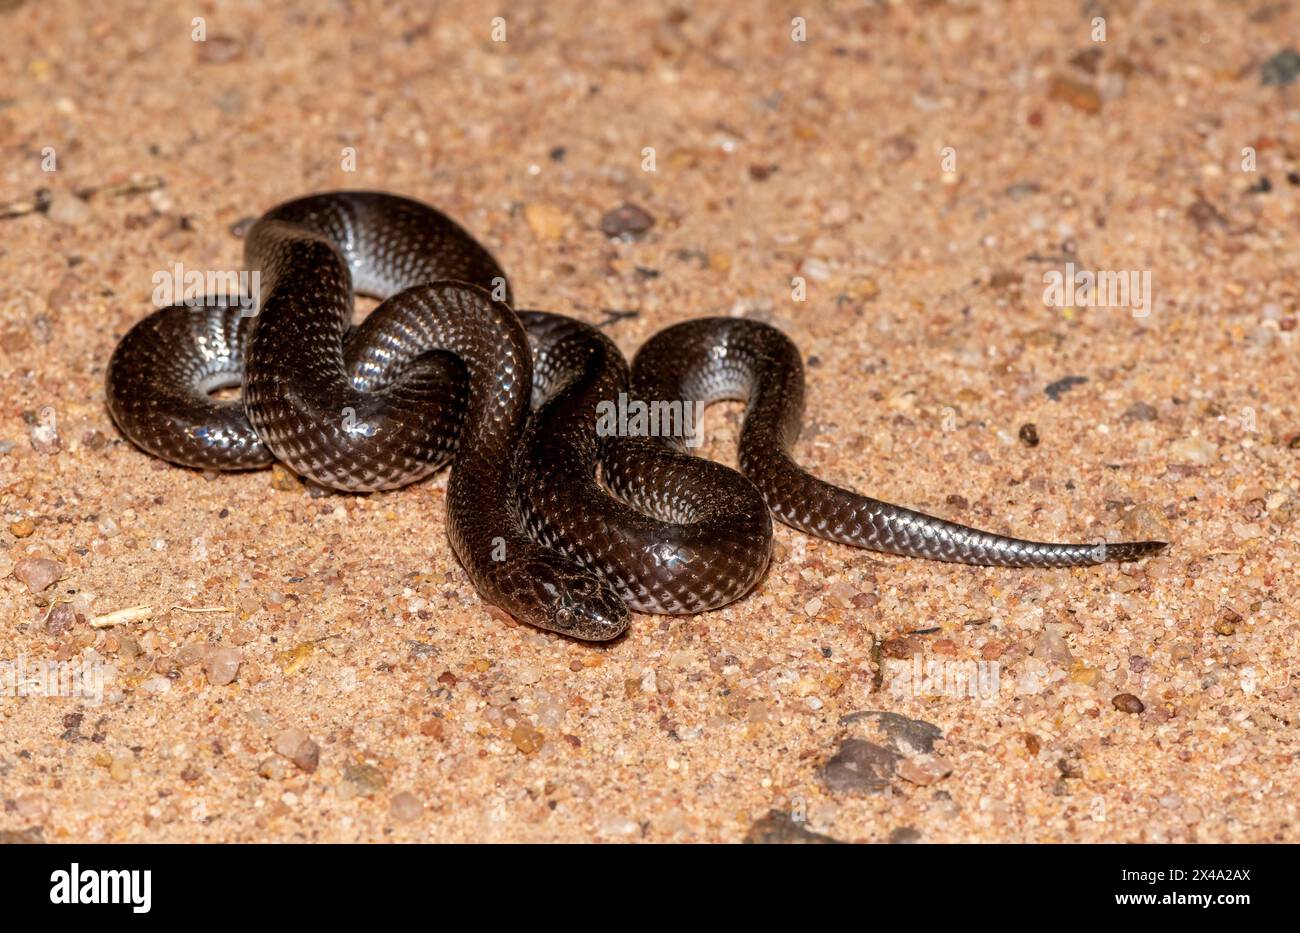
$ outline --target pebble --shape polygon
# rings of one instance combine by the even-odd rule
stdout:
[[[1168,446],[1168,459],[1172,462],[1205,466],[1215,462],[1218,452],[1216,445],[1201,436],[1193,436],[1176,440]]]
[[[630,836],[640,832],[640,824],[630,818],[617,815],[612,815],[604,819],[601,823],[601,829],[606,833],[611,835]]]
[[[17,538],[26,538],[31,536],[35,530],[35,524],[33,520],[29,518],[26,518],[15,521],[9,525],[9,531]]]
[[[1061,632],[1062,626],[1054,623],[1047,623],[1037,638],[1032,653],[1034,657],[1040,660],[1053,662],[1063,666],[1068,665],[1073,661],[1073,656]]]
[[[631,241],[639,239],[652,228],[655,222],[654,217],[642,208],[631,203],[624,204],[604,214],[600,223],[601,230],[608,237]]]
[[[1130,693],[1120,693],[1113,697],[1111,702],[1115,709],[1121,712],[1129,714],[1140,714],[1145,710],[1145,706],[1139,698]]]
[[[842,844],[840,840],[809,830],[803,822],[794,820],[790,814],[784,811],[773,809],[766,815],[753,823],[742,840],[746,844]]]
[[[76,615],[71,605],[64,603],[58,603],[50,610],[45,621],[44,627],[46,634],[57,637],[70,629],[75,621]]]
[[[1237,630],[1237,626],[1242,620],[1242,616],[1231,609],[1225,609],[1222,614],[1216,621],[1214,625],[1215,632],[1224,636],[1232,636]]]
[[[1066,376],[1047,385],[1044,390],[1045,394],[1053,401],[1059,401],[1061,396],[1072,390],[1075,386],[1084,384],[1089,381],[1087,377],[1081,376]]]
[[[42,822],[48,817],[50,809],[48,802],[42,795],[35,793],[29,793],[19,796],[13,801],[15,809],[20,818],[28,822]]]
[[[1137,505],[1124,513],[1121,525],[1125,536],[1130,540],[1168,540],[1170,531],[1162,513],[1148,505]]]
[[[1137,402],[1130,406],[1122,415],[1122,419],[1126,421],[1139,421],[1152,422],[1157,420],[1158,416],[1158,412],[1156,408],[1145,402]]]
[[[302,482],[296,474],[281,464],[277,463],[272,465],[270,480],[272,488],[278,491],[292,491],[302,488]]]
[[[258,774],[262,777],[269,780],[282,781],[288,776],[288,766],[283,759],[273,756],[268,756],[259,763]]]
[[[404,791],[393,796],[390,801],[390,812],[394,819],[400,822],[410,822],[419,818],[423,810],[423,803],[416,795],[408,791]]]
[[[931,723],[892,712],[884,711],[863,711],[846,715],[841,721],[845,724],[865,719],[874,721],[883,733],[888,743],[895,751],[910,755],[930,753],[939,739],[944,735],[940,728]]]
[[[174,660],[179,667],[187,667],[202,662],[210,649],[206,644],[194,642],[183,645],[176,653]]]
[[[118,645],[117,654],[122,657],[129,659],[133,659],[137,657],[142,653],[142,649],[138,641],[134,638],[126,636],[118,637]]]
[[[921,833],[913,827],[905,826],[898,827],[891,832],[888,840],[890,844],[918,844],[921,840]]]
[[[1293,83],[1300,74],[1300,53],[1293,48],[1288,48],[1274,55],[1261,65],[1260,75],[1262,84],[1282,87]]]
[[[43,591],[61,578],[65,569],[64,565],[52,559],[27,557],[21,559],[16,562],[12,571],[15,578],[26,585],[33,592],[38,593]]]
[[[1037,447],[1040,441],[1038,430],[1035,424],[1031,423],[1026,423],[1019,428],[1018,435],[1020,441],[1030,448]]]
[[[545,742],[545,737],[541,732],[529,725],[522,723],[514,727],[511,733],[511,739],[517,749],[525,755],[533,755],[542,748]]]
[[[1095,87],[1088,83],[1063,75],[1056,75],[1051,80],[1048,92],[1048,99],[1063,102],[1076,109],[1089,114],[1099,113],[1102,107],[1101,97]]]
[[[904,759],[898,766],[897,770],[900,777],[912,783],[920,785],[928,785],[941,780],[952,772],[952,765],[945,759],[933,754],[924,754],[911,758]]]
[[[58,223],[70,226],[77,226],[83,224],[92,216],[92,212],[84,200],[69,193],[61,193],[53,196],[46,211],[46,216]]]
[[[283,757],[292,761],[298,768],[309,773],[315,771],[319,761],[320,747],[303,729],[292,727],[280,732],[275,738],[273,745],[275,751]]]
[[[531,231],[541,240],[559,240],[564,234],[572,222],[570,216],[562,210],[552,205],[539,202],[530,202],[524,206],[524,218]]]
[[[216,648],[205,658],[204,667],[207,680],[210,685],[217,686],[227,685],[234,681],[238,673],[241,663],[241,656],[236,650],[229,648]]]
[[[898,752],[864,740],[851,738],[845,741],[823,770],[823,779],[833,793],[878,793],[889,787],[901,756]]]
[[[870,302],[880,295],[880,285],[873,278],[867,277],[853,279],[845,288],[845,295],[851,300],[863,303]]]
[[[343,769],[343,779],[352,789],[353,793],[362,796],[370,796],[384,789],[388,782],[382,771],[373,765],[363,764],[348,764]]]

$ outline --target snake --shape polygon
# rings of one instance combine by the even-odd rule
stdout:
[[[687,320],[652,335],[629,362],[599,328],[562,314],[516,309],[509,280],[491,253],[457,222],[425,203],[383,192],[339,190],[280,203],[259,217],[245,235],[245,263],[257,282],[256,295],[213,295],[160,308],[134,324],[117,343],[106,370],[106,408],[123,435],[142,451],[175,464],[207,470],[251,470],[277,463],[324,487],[360,493],[394,489],[423,479],[449,463],[445,522],[452,549],[482,599],[523,623],[585,641],[609,641],[624,634],[632,612],[694,614],[726,606],[754,590],[769,569],[774,519],[821,539],[892,554],[975,565],[1014,567],[1072,567],[1141,559],[1167,547],[1164,541],[1076,544],[1036,542],[979,530],[866,496],[819,479],[799,466],[793,454],[803,423],[805,390],[803,361],[796,345],[779,328],[748,318],[707,317]],[[744,402],[736,470],[693,453],[687,415],[723,399]],[[357,294],[379,300],[371,313],[353,325]],[[627,420],[627,410],[666,416]],[[234,388],[239,398],[219,398],[218,390]]]

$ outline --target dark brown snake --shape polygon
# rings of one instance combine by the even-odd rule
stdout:
[[[216,470],[262,468],[277,460],[319,484],[352,492],[393,488],[421,479],[455,456],[447,494],[448,533],[454,551],[483,598],[526,623],[586,640],[608,640],[625,631],[629,612],[694,613],[720,607],[748,593],[764,574],[771,550],[771,516],[817,537],[886,552],[962,563],[1022,567],[1066,567],[1135,559],[1160,551],[1165,543],[1043,544],[991,534],[882,502],[824,483],[800,469],[791,456],[803,415],[803,369],[798,350],[780,330],[751,320],[723,318],[693,319],[660,332],[643,346],[630,369],[615,345],[596,328],[544,312],[513,312],[507,278],[490,254],[457,224],[425,204],[381,193],[337,191],[280,204],[259,219],[246,236],[246,266],[261,275],[256,315],[228,296],[160,309],[131,328],[115,349],[107,371],[107,407],[123,433],[144,451],[177,464]],[[747,402],[739,446],[740,473],[687,452],[681,417],[661,429],[668,415],[724,398]],[[350,325],[358,292],[381,301],[355,329]],[[636,410],[641,402],[661,420],[601,420],[612,411]],[[214,389],[241,386],[239,401],[218,401]]]

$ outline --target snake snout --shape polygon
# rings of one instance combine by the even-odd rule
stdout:
[[[625,605],[607,586],[591,577],[577,577],[559,587],[548,608],[548,628],[585,641],[607,641],[619,637],[629,625],[629,614]]]

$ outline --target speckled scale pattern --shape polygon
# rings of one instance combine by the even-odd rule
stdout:
[[[245,316],[217,295],[203,308],[167,307],[142,320],[122,339],[110,363],[106,387],[110,411],[126,436],[151,454],[189,466],[213,469],[257,468],[277,459],[322,485],[348,490],[394,488],[427,476],[446,462],[454,450],[464,405],[464,367],[458,359],[433,347],[390,339],[382,345],[364,347],[349,333],[354,291],[386,300],[406,287],[447,278],[497,289],[505,302],[511,298],[504,274],[490,254],[452,220],[420,202],[376,192],[337,192],[296,199],[269,210],[247,233],[246,265],[260,274],[260,303],[255,316]],[[215,386],[242,383],[243,398],[237,403],[215,401],[207,393]]]
[[[203,306],[174,305],[160,309],[134,326],[120,341],[111,358],[106,373],[107,401],[111,416],[128,438],[152,455],[186,466],[218,470],[254,469],[269,466],[274,458],[248,421],[240,400],[219,401],[210,396],[210,390],[238,386],[242,378],[247,332],[252,320],[238,303],[221,296],[210,296]]]
[[[747,479],[722,465],[680,453],[659,438],[599,435],[595,424],[600,403],[618,404],[619,394],[628,392],[628,366],[615,345],[595,328],[569,318],[538,312],[519,312],[529,332],[535,358],[534,401],[538,408],[530,421],[517,466],[519,498],[533,537],[599,573],[629,607],[645,613],[696,613],[720,607],[746,594],[760,579],[769,561],[772,533],[771,518],[759,493]],[[623,501],[610,495],[597,479],[598,466],[605,482]]]
[[[637,396],[662,399],[739,400],[747,403],[737,455],[741,471],[755,483],[775,516],[784,523],[817,537],[893,554],[969,564],[1014,567],[1066,567],[1136,559],[1161,551],[1165,542],[1066,544],[1034,542],[986,532],[877,500],[814,478],[795,463],[789,451],[799,435],[804,403],[803,369],[798,350],[785,334],[765,323],[744,319],[710,318],[688,321],[661,331],[643,346],[632,363],[632,388]]]
[[[440,467],[452,454],[460,417],[450,362],[427,352],[438,348],[423,344],[390,342],[346,355],[344,337],[353,309],[353,290],[387,300],[410,286],[440,280],[464,281],[489,289],[505,282],[505,275],[489,254],[455,223],[426,205],[384,194],[344,192],[298,199],[269,211],[250,229],[245,253],[249,267],[261,271],[263,300],[250,335],[244,381],[244,408],[260,437],[279,460],[321,484],[350,491],[395,488],[423,478]]]
[[[482,597],[523,622],[587,640],[608,640],[622,633],[628,624],[627,608],[599,577],[530,537],[517,503],[511,463],[521,443],[531,397],[532,363],[528,339],[519,320],[505,303],[494,301],[485,290],[457,283],[439,283],[407,289],[378,307],[356,330],[355,345],[370,349],[393,345],[435,346],[462,359],[468,378],[468,391],[464,401],[464,422],[447,492],[447,531],[452,548]]]

